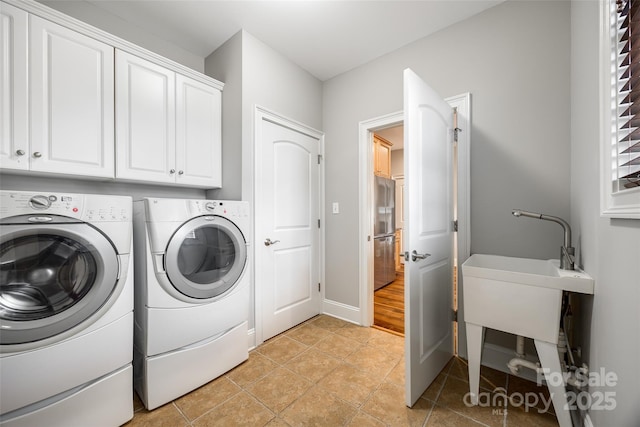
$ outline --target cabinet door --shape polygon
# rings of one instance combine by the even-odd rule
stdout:
[[[158,65],[118,50],[116,56],[116,178],[132,180],[174,183],[176,174],[175,157],[175,73]]]
[[[28,14],[24,11],[7,4],[3,3],[0,12],[0,80],[1,88],[0,117],[0,168],[27,170],[29,166],[28,156],[29,148],[28,133],[27,84],[27,46],[28,28],[27,24]]]
[[[374,151],[374,174],[385,177],[390,179],[390,146],[384,142],[377,139],[374,140],[375,153]]]
[[[219,90],[184,76],[176,75],[177,90],[176,99],[176,155],[177,183],[182,184],[212,188],[221,187],[221,94]]]
[[[114,61],[114,49],[110,46],[32,15],[29,18],[29,31],[31,138],[30,166],[32,171],[113,178],[114,174]]]

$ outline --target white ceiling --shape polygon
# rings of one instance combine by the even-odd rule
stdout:
[[[83,0],[161,39],[165,40],[201,57],[206,57],[242,28],[323,81],[354,68],[500,3],[505,0],[449,0],[395,1],[318,0],[278,1],[150,0]]]

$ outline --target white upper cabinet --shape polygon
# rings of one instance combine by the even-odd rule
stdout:
[[[206,188],[221,187],[221,99],[222,83],[38,3],[28,0],[9,0],[0,2],[0,172],[70,176]]]
[[[26,13],[3,3],[2,8],[2,70],[3,97],[2,125],[2,168],[25,171],[110,178],[114,178],[113,48],[105,44],[56,24]],[[24,60],[28,54],[28,64]]]
[[[220,187],[221,181],[221,95],[220,90],[130,54],[117,50],[116,55],[116,127],[117,155],[116,178],[139,181],[174,184],[206,188]]]
[[[31,113],[31,171],[113,178],[114,174],[114,53],[113,47],[35,16],[30,16],[30,91]]]
[[[221,187],[221,92],[217,89],[181,75],[176,75],[176,82],[176,164],[178,172],[177,182],[209,187]]]
[[[27,99],[28,95],[28,87],[27,70],[28,16],[27,12],[3,3],[0,9],[0,79],[1,89],[0,116],[0,167],[21,170],[28,170],[29,166],[28,115]]]
[[[165,68],[119,50],[116,53],[116,127],[116,151],[117,155],[116,178],[143,181],[153,181],[163,183],[174,183],[176,174],[175,165],[175,73]]]

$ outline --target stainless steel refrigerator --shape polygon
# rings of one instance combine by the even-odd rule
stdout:
[[[379,176],[375,176],[374,204],[374,289],[376,290],[392,282],[395,278],[395,261],[394,257],[395,247],[395,181]]]

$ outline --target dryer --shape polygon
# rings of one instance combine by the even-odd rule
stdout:
[[[248,322],[250,298],[249,225],[249,207],[248,202],[146,198],[134,203],[135,305],[134,360],[134,383],[137,392],[147,409],[154,409],[208,382],[248,359]]]
[[[133,298],[133,271],[130,252],[132,239],[132,199],[127,197],[43,192],[0,191],[0,425],[13,427],[41,425],[54,426],[89,425],[117,426],[133,418],[132,382]]]

